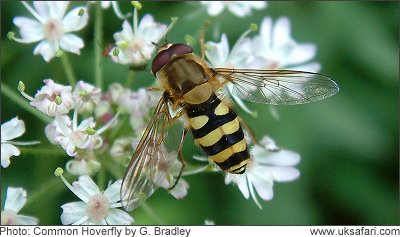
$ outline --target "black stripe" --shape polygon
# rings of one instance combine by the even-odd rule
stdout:
[[[189,118],[193,118],[198,116],[205,115],[209,114],[211,112],[209,111],[214,112],[215,108],[220,104],[221,100],[214,94],[212,94],[208,100],[200,104],[194,105],[187,104],[185,108],[187,114]]]
[[[232,155],[222,163],[216,163],[222,170],[226,171],[230,168],[241,163],[243,161],[249,159],[249,153],[247,147],[244,151],[238,152]],[[241,167],[238,168],[238,169],[234,169],[236,170],[240,169]],[[231,172],[234,173],[234,171]]]
[[[231,134],[226,134],[221,137],[221,139],[214,144],[210,146],[201,146],[208,156],[211,156],[217,154],[222,151],[230,147],[234,144],[241,141],[244,137],[244,134],[242,128],[240,127],[237,131]]]
[[[203,137],[208,134],[212,131],[221,126],[236,119],[237,115],[236,116],[235,112],[230,109],[228,113],[224,115],[218,115],[218,116],[214,114],[214,110],[210,111],[205,111],[205,114],[202,114],[208,117],[209,119],[206,124],[202,127],[198,129],[192,129],[192,133],[194,138],[199,138]]]

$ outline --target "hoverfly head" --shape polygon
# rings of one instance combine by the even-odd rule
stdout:
[[[177,44],[172,44],[167,42],[160,46],[160,47],[157,54],[154,59],[152,63],[152,72],[155,76],[157,72],[174,57],[183,55],[188,53],[192,53],[193,49],[189,46],[186,44],[181,43]]]

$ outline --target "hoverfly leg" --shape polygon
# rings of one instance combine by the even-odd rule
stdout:
[[[151,92],[156,92],[165,91],[163,89],[156,87],[150,87],[145,89],[148,91]]]
[[[178,176],[175,181],[173,185],[167,189],[169,191],[173,189],[177,184],[179,180],[182,175],[184,169],[186,165],[186,162],[184,161],[183,154],[183,145],[184,139],[186,135],[188,130],[185,128],[183,131],[180,142],[179,149],[179,161],[181,162],[182,166],[179,172]]]
[[[259,143],[257,138],[256,137],[254,132],[250,127],[242,118],[238,116],[239,120],[243,126],[248,132],[250,136],[254,143],[255,144],[260,146],[262,147],[264,146]]]

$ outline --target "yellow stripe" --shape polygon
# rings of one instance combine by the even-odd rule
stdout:
[[[224,134],[231,134],[239,130],[240,126],[238,119],[239,118],[235,118],[235,119],[215,129],[206,135],[200,138],[195,139],[200,145],[205,146],[210,146],[214,144],[219,141]]]
[[[230,156],[234,154],[245,150],[247,146],[247,144],[245,138],[243,138],[240,142],[236,143],[230,147],[220,152],[215,155],[209,157],[215,162],[220,163],[221,163],[228,159]]]
[[[229,107],[227,106],[221,101],[221,103],[215,108],[215,112],[214,110],[215,115],[224,115],[228,113],[229,111]]]
[[[232,171],[241,167],[243,168],[235,172],[239,172],[238,173],[244,169],[246,168],[241,166],[244,166],[246,163],[246,166],[249,162],[249,159],[245,159],[247,160],[244,160],[240,163],[237,165],[235,165],[231,167],[227,170],[225,171],[228,172],[232,172]]]
[[[207,123],[209,119],[208,116],[202,115],[200,116],[199,116],[192,118],[189,119],[189,124],[190,124],[192,128],[196,129],[200,129],[201,128]]]

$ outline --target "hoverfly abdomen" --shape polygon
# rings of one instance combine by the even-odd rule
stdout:
[[[236,113],[230,108],[213,93],[212,96],[206,101],[201,104],[195,105],[189,105],[186,107],[186,111],[193,136],[195,140],[212,160],[223,170],[227,172],[239,174],[243,173],[250,158],[245,137]]]

